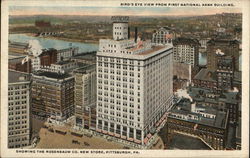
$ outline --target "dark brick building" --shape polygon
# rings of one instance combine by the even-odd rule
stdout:
[[[57,50],[52,48],[47,50],[43,50],[43,52],[39,55],[40,61],[41,66],[51,66],[49,65],[53,64],[57,62]]]
[[[24,61],[25,56],[22,56],[14,58],[9,58],[8,68],[12,70],[14,70],[24,72],[31,73],[32,69],[31,60],[26,61],[28,62],[22,63],[23,59]]]
[[[180,134],[198,138],[208,145],[211,148],[217,150],[221,150],[225,149],[227,140],[228,128],[227,129],[228,123],[228,112],[219,111],[210,107],[205,106],[189,102],[189,99],[184,99],[179,102],[173,106],[173,107],[170,111],[167,121],[167,127],[168,137],[167,139],[170,144],[174,135]]]
[[[226,56],[230,56],[234,57],[235,62],[235,66],[234,66],[236,71],[240,70],[239,69],[239,42],[236,40],[225,39],[215,38],[216,39],[211,39],[211,40],[207,42],[207,68],[214,70],[216,70],[217,66],[217,61],[218,63],[217,56],[216,52],[223,52]]]
[[[51,72],[38,72],[32,74],[32,81],[33,79],[32,86],[32,113],[36,115],[45,116],[49,117],[53,119],[61,121],[66,119],[72,115],[74,114],[74,77],[69,75],[70,74],[62,74]]]

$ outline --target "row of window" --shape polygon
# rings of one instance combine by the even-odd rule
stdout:
[[[26,124],[28,122],[25,120],[22,121],[10,122],[9,121],[9,125],[13,125]]]
[[[27,94],[27,91],[25,90],[23,91],[18,91],[12,92],[14,91],[8,92],[9,97],[11,95],[18,95],[23,94]]]
[[[8,88],[9,92],[11,90],[16,90],[28,88],[28,86],[27,85],[23,85],[21,86],[12,86]]]
[[[126,59],[114,58],[102,57],[98,57],[98,61],[102,61],[106,62],[110,61],[112,63],[116,63],[114,62],[118,63],[129,64],[134,65],[135,63],[135,61],[133,60]],[[142,64],[142,61],[137,61],[137,64],[140,65]],[[115,48],[115,45],[114,46]]]
[[[137,124],[133,121],[132,120],[128,121],[129,120],[119,118],[115,118],[111,116],[109,117],[106,115],[98,114],[99,119],[100,118],[103,118],[107,120],[112,120],[110,121],[121,123],[125,125],[134,126],[141,127],[141,126],[138,122]],[[104,125],[104,128],[103,129],[108,131],[108,125]],[[100,129],[102,129],[102,126],[99,122],[98,127]],[[134,136],[129,136],[132,137]],[[125,136],[125,133],[124,134]]]
[[[135,73],[133,72],[124,71],[118,70],[116,71],[114,70],[115,69],[111,69],[114,68],[115,67],[111,67],[113,68],[110,69],[105,69],[107,68],[101,69],[103,68],[98,68],[98,72],[110,73],[109,72],[112,74],[116,74],[114,73],[116,72],[117,76],[118,75],[122,75],[121,74],[126,76],[127,75],[129,74],[129,76],[133,77]],[[140,77],[140,72],[138,72],[138,77]],[[140,67],[139,66],[137,70],[140,71]],[[125,68],[123,65],[123,68],[127,69],[126,65]],[[99,74],[100,76],[100,73]]]
[[[9,131],[12,130],[18,129],[27,128],[27,126],[25,125],[23,126],[19,126],[13,127],[9,127]]]
[[[22,114],[26,114],[28,112],[25,110],[21,110],[23,111],[16,111],[15,113],[13,112],[9,112],[9,116],[14,115],[14,114],[17,115]]]
[[[110,88],[107,86],[98,85],[98,90],[102,90],[109,91],[109,90],[114,92],[115,90],[115,88],[114,87],[110,87]],[[123,83],[123,88],[126,88],[135,89],[135,86],[133,84],[129,84],[129,88],[128,85],[125,83]],[[119,88],[116,88],[116,92],[120,93],[123,91]],[[137,89],[140,90],[140,86],[138,84]],[[118,85],[117,87],[122,87],[120,85],[122,84]]]
[[[13,117],[9,117],[9,121],[18,120],[22,119],[26,119],[28,117],[25,115],[23,116],[19,116]],[[14,120],[14,118],[15,118],[15,119]]]
[[[9,136],[18,134],[22,134],[27,133],[27,130],[18,130],[20,131],[15,131],[9,132]]]
[[[106,92],[100,91],[98,91],[98,95],[100,96],[100,95],[113,97],[113,99],[116,95],[116,98],[120,99],[121,98],[121,94],[117,94],[115,95],[114,93],[110,92],[111,93],[104,91]],[[128,94],[133,95],[136,93],[132,90],[128,90],[124,89],[123,90],[122,92],[125,94]],[[128,98],[128,95],[124,95],[122,96],[123,98],[124,99]],[[137,91],[137,95],[139,98],[141,93],[139,91],[138,93]]]
[[[98,107],[102,108],[102,107],[110,109],[113,109],[114,111],[115,107],[116,106],[114,104],[110,104],[106,103],[98,102]],[[129,103],[125,101],[123,101],[122,104],[124,106],[123,109],[124,112],[128,112],[127,111],[126,109],[128,109],[124,107],[127,107],[129,105],[130,108],[134,108],[134,103],[132,102]],[[117,110],[121,110],[120,106],[119,105],[121,105],[121,101],[119,100],[117,101],[118,105],[117,104],[116,107],[118,108],[116,108]],[[138,104],[137,107],[138,111],[140,108],[140,104]],[[111,101],[111,103],[114,103],[114,101]],[[138,116],[140,113],[141,112],[138,112]]]
[[[26,96],[16,96],[14,97],[9,97],[8,100],[15,100],[13,99],[17,100],[22,99],[26,99]]]
[[[103,101],[109,103],[107,102],[114,103],[115,103],[115,99],[111,99],[113,98],[112,97],[114,98],[114,96],[112,96],[110,100],[110,98],[109,98],[98,96],[98,101]],[[134,97],[129,97],[129,101],[134,102],[135,101]],[[121,99],[121,96],[117,95],[116,94],[116,98],[119,99]],[[117,104],[121,104],[120,101],[121,100],[117,100],[116,103]],[[140,98],[137,98],[137,102],[139,103],[140,102]],[[124,99],[127,100],[127,99],[128,98]],[[125,104],[124,106],[126,106]]]

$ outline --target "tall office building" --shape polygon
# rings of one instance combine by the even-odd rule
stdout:
[[[135,39],[129,39],[128,22],[129,17],[117,16],[112,17],[113,23],[113,39],[100,39],[99,50],[97,54],[97,131],[123,139],[137,143],[142,145],[147,143],[147,136],[149,133],[153,134],[157,123],[164,114],[169,109],[172,104],[173,87],[172,80],[173,73],[172,58],[172,45],[162,46],[152,46],[150,41],[141,41],[137,36],[137,30],[135,30]]]
[[[87,65],[74,71],[75,83],[75,88],[74,92],[75,96],[75,124],[77,127],[89,129],[96,129],[96,65]]]
[[[26,146],[30,144],[31,125],[30,124],[30,78],[29,74],[21,72],[10,70],[9,69],[9,73],[8,96],[8,147],[11,148],[18,148]]]
[[[62,121],[66,119],[74,114],[74,77],[66,73],[62,74],[62,73],[51,72],[39,71],[41,72],[33,73],[32,76],[32,113],[36,115],[45,116],[49,117],[54,120]]]
[[[239,50],[239,42],[236,40],[230,40],[221,38],[217,38],[215,39],[211,39],[211,40],[207,42],[207,68],[214,70],[216,70],[218,62],[218,52],[219,52],[227,56],[232,56],[234,61],[234,69],[235,71],[239,71],[239,55],[240,57]]]
[[[189,64],[193,66],[198,66],[199,64],[199,49],[200,45],[198,40],[194,39],[184,38],[178,38],[173,41],[174,49],[173,47],[174,62],[184,63]]]

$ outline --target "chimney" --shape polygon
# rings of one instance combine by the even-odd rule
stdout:
[[[130,39],[130,27],[128,27],[128,39]]]
[[[137,35],[138,37],[137,33],[138,35],[137,31],[137,27],[135,27],[135,43],[137,43]]]

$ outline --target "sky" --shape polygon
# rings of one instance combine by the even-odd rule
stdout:
[[[80,7],[62,6],[58,7],[48,6],[11,6],[10,5],[9,10],[10,15],[81,15],[108,16],[112,15],[143,16],[148,16],[146,15],[155,16],[181,16],[185,15],[189,16],[196,15],[207,15],[225,12],[230,13],[237,13],[241,12],[241,10],[237,8],[212,8],[190,7],[85,7],[87,6]]]

